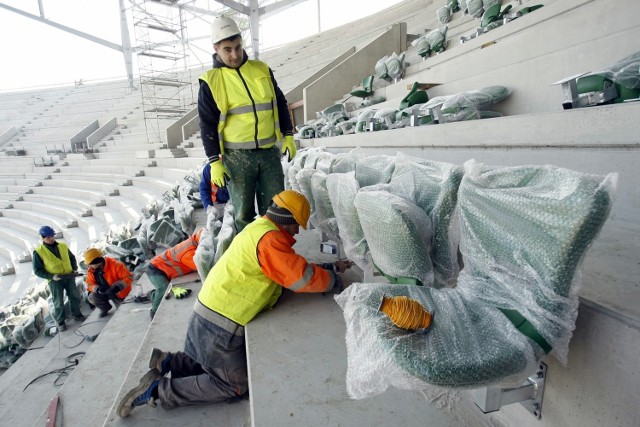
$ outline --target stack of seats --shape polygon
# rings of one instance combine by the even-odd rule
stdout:
[[[471,161],[465,164],[465,173],[458,192],[460,247],[464,263],[454,288],[438,288],[374,283],[355,283],[335,299],[343,309],[347,327],[348,370],[347,385],[351,397],[362,398],[381,393],[390,385],[405,389],[423,389],[431,387],[476,387],[493,384],[514,384],[532,373],[545,354],[551,352],[561,363],[566,363],[568,347],[577,314],[578,300],[576,292],[579,283],[577,271],[587,250],[603,225],[611,209],[617,176],[611,173],[605,177],[584,174],[551,166],[487,167]],[[417,301],[434,315],[430,329],[409,331],[396,327],[379,309],[383,297],[406,296]]]

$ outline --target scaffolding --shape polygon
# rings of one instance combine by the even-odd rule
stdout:
[[[181,117],[194,107],[195,103],[193,83],[189,73],[187,23],[183,6],[192,1],[174,0],[144,0],[135,2],[132,14],[135,33],[141,93],[145,124],[148,142],[165,142],[166,138],[164,129],[169,122]]]

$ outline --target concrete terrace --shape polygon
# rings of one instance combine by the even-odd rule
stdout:
[[[621,0],[614,7],[605,0],[543,0],[544,7],[462,44],[459,37],[474,33],[481,21],[457,11],[448,25],[446,51],[421,59],[410,40],[442,25],[436,19],[436,10],[448,3],[444,0],[407,0],[377,14],[260,55],[272,68],[290,103],[304,101],[295,114],[298,126],[324,108],[346,99],[384,54],[405,52],[406,69],[402,80],[378,85],[374,93],[387,99],[375,108],[397,108],[413,82],[439,84],[428,90],[429,98],[496,85],[506,85],[513,93],[495,108],[504,117],[301,140],[300,147],[319,147],[336,154],[356,149],[364,155],[405,153],[417,157],[460,165],[472,158],[490,165],[550,164],[590,174],[619,173],[616,200],[607,223],[583,260],[579,311],[566,367],[551,356],[544,357],[548,372],[540,421],[518,404],[505,406],[499,411],[484,415],[474,404],[468,390],[448,390],[439,395],[391,388],[379,396],[362,400],[349,399],[346,389],[347,359],[344,316],[331,296],[285,294],[275,309],[261,315],[246,327],[251,399],[235,403],[182,408],[172,411],[148,407],[136,409],[128,419],[119,419],[113,411],[116,404],[146,370],[149,352],[154,346],[169,350],[181,349],[194,298],[201,284],[196,274],[181,279],[195,292],[188,300],[165,299],[152,323],[146,305],[126,303],[100,323],[93,312],[86,322],[52,338],[41,336],[27,353],[0,376],[0,418],[9,425],[45,425],[49,401],[59,396],[58,425],[172,425],[287,426],[389,425],[486,426],[635,426],[640,415],[635,396],[640,382],[636,356],[640,350],[640,262],[640,213],[638,165],[640,142],[634,122],[640,111],[637,101],[563,111],[561,88],[551,84],[578,73],[603,69],[638,50],[640,2]],[[129,91],[125,80],[0,94],[0,297],[0,305],[10,305],[37,282],[27,258],[38,241],[37,230],[44,223],[52,225],[78,256],[97,239],[124,223],[138,221],[144,206],[160,197],[205,160],[198,132],[180,141],[147,142],[139,93]],[[96,119],[100,127],[115,118],[118,124],[95,145],[92,154],[72,153],[70,139]],[[328,261],[334,256],[320,253],[320,232],[316,229],[299,235],[297,249],[313,260]],[[61,386],[50,375],[22,389],[38,375],[66,366],[70,353],[86,352]],[[366,273],[354,268],[346,277],[348,282],[362,282]],[[502,1],[516,10],[539,3],[532,1]],[[135,292],[149,289],[148,279],[143,275]],[[94,343],[82,338],[97,335]],[[364,110],[356,106],[351,117]]]

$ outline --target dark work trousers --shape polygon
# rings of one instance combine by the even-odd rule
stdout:
[[[256,215],[255,208],[257,200],[258,215],[264,215],[273,196],[284,190],[284,178],[281,160],[280,149],[276,146],[266,149],[245,150],[241,149],[226,149],[223,158],[223,162],[230,175],[229,188],[230,196],[234,209],[236,227],[238,233],[243,230],[246,225],[253,221]]]

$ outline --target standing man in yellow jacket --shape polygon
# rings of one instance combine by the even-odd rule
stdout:
[[[126,418],[135,407],[147,404],[154,406],[157,399],[165,410],[181,406],[234,400],[246,395],[248,388],[244,327],[261,312],[274,306],[282,292],[283,287],[296,292],[340,292],[343,287],[338,272],[344,272],[350,263],[341,261],[321,266],[308,262],[292,249],[300,226],[306,229],[311,207],[303,194],[288,189],[275,196],[265,215],[248,225],[233,241],[228,249],[210,271],[201,289],[188,327],[184,352],[169,353],[153,348],[149,363],[151,369],[121,401],[117,409],[119,416]],[[171,378],[164,377],[171,372]]]
[[[48,280],[48,284],[54,305],[54,316],[60,332],[66,330],[66,317],[64,305],[64,294],[66,291],[69,301],[71,312],[76,321],[84,321],[85,317],[80,311],[80,296],[72,273],[77,273],[77,260],[66,244],[55,240],[55,231],[49,226],[42,226],[39,231],[43,243],[35,248],[32,257],[33,272],[39,277]]]
[[[201,76],[198,103],[201,134],[205,152],[211,165],[211,182],[219,187],[224,187],[228,181],[231,200],[234,206],[236,227],[239,232],[256,217],[255,204],[257,199],[258,213],[264,215],[272,197],[284,189],[284,178],[280,155],[276,143],[282,141],[282,154],[288,153],[289,161],[296,155],[296,147],[293,138],[293,129],[286,99],[278,86],[271,70],[264,62],[249,59],[243,48],[243,42],[240,30],[232,18],[218,17],[212,22],[213,67]]]

